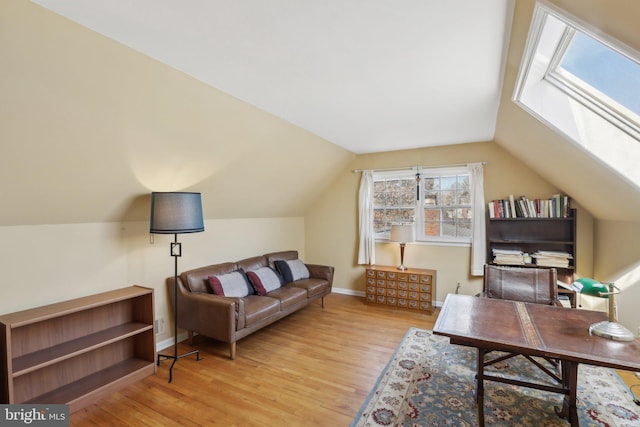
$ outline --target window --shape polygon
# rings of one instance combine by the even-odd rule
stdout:
[[[465,167],[424,169],[374,173],[373,179],[374,205],[374,231],[377,239],[388,239],[392,224],[414,224],[416,241],[433,242],[451,242],[470,243],[472,234],[472,212],[469,175]]]
[[[635,160],[640,157],[640,53],[609,37],[552,5],[538,1],[535,9],[513,97],[514,102],[555,131],[600,160],[625,179],[640,188],[640,171]]]

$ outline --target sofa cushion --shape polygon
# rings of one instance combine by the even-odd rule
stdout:
[[[212,276],[209,277],[209,283],[213,293],[217,295],[232,297],[244,297],[253,293],[253,289],[250,284],[245,273],[241,268],[235,271],[230,273]]]
[[[324,295],[330,292],[331,288],[328,282],[324,279],[318,279],[312,277],[305,279],[299,280],[291,284],[297,288],[306,289],[308,298],[314,297],[318,295]]]
[[[261,322],[270,317],[279,315],[281,310],[281,304],[280,300],[266,296],[250,295],[244,298],[245,304],[245,327],[250,327],[255,324]]]
[[[286,283],[295,282],[293,281],[309,278],[309,272],[306,266],[302,260],[298,259],[294,260],[278,260],[274,262],[278,270],[282,275]]]
[[[287,310],[295,306],[306,305],[307,301],[307,291],[301,288],[295,286],[285,285],[269,293],[268,297],[274,298],[280,300],[282,310]]]
[[[263,296],[272,291],[279,288],[283,285],[283,280],[279,273],[269,267],[263,267],[253,271],[249,271],[246,273],[257,294]]]

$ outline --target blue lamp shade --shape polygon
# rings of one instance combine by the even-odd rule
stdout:
[[[151,198],[150,233],[157,234],[178,234],[204,232],[203,212],[201,198],[201,193],[187,192],[152,192]]]

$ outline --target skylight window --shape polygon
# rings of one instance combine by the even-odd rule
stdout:
[[[568,42],[562,43],[556,51],[555,57],[551,62],[549,71],[546,77],[554,84],[574,98],[584,103],[588,108],[599,109],[615,126],[621,126],[621,130],[640,133],[640,64],[586,34],[567,25],[565,38]]]
[[[618,42],[593,30],[586,24],[547,4],[537,2],[514,94],[514,102],[567,138],[604,162],[640,188],[640,173],[632,162],[640,157],[640,54]]]

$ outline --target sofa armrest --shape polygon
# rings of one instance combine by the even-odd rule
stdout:
[[[305,264],[310,273],[310,277],[324,279],[328,281],[330,288],[332,288],[333,279],[334,275],[334,266],[329,266],[313,264]]]
[[[244,325],[237,325],[238,319],[244,319],[244,315],[239,315],[244,309],[244,301],[239,298],[230,298],[207,293],[193,293],[185,289],[179,277],[178,280],[178,327],[226,342],[231,342],[238,327],[244,327]],[[167,284],[172,306],[174,302],[174,278],[167,278]]]

